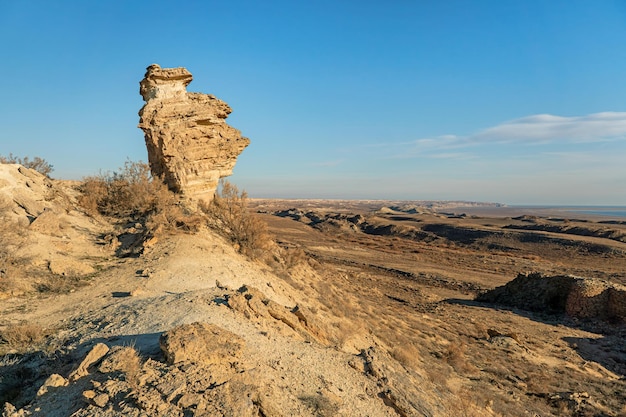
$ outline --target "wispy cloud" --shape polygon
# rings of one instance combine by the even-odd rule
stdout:
[[[582,116],[566,117],[547,114],[533,115],[508,121],[467,136],[459,136],[450,134],[429,138],[422,138],[407,142],[396,143],[386,148],[393,151],[388,153],[387,158],[396,159],[403,159],[419,157],[438,158],[461,158],[468,159],[472,154],[458,151],[479,145],[516,144],[540,145],[553,143],[558,145],[583,143],[602,142],[616,140],[626,140],[626,112],[603,112]]]
[[[436,157],[443,158],[455,156],[459,156],[459,153],[444,152],[444,151],[464,146],[460,144],[465,138],[452,135],[443,135],[432,138],[423,138],[408,142],[403,143],[401,149],[394,148],[395,153],[391,155],[390,159],[404,159],[422,156]]]
[[[468,141],[489,142],[553,142],[557,141],[578,142],[600,141],[609,139],[626,138],[626,112],[603,112],[583,116],[571,117],[565,117],[546,114],[534,115],[513,120],[488,128],[468,137]]]

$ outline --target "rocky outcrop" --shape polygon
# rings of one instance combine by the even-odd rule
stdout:
[[[243,340],[234,334],[213,324],[196,322],[189,324],[181,325],[161,335],[159,342],[162,351],[168,363],[173,365],[183,362],[197,363],[209,366],[226,365],[227,368],[233,368],[242,361]]]
[[[240,131],[228,125],[225,120],[232,111],[228,104],[212,95],[186,92],[186,87],[192,80],[192,75],[186,68],[161,68],[157,63],[148,67],[144,78],[140,83],[140,93],[146,103],[139,112],[140,120],[139,127],[144,131],[150,166],[153,175],[162,178],[172,190],[197,200],[212,200],[220,178],[231,175],[237,158],[249,143],[249,139],[242,137]]]
[[[626,287],[598,279],[583,278],[568,276],[546,276],[536,273],[529,274],[519,274],[516,278],[505,285],[494,289],[478,296],[477,300],[511,306],[531,311],[555,313],[565,313],[571,317],[582,318],[589,318],[614,321],[626,321]]]

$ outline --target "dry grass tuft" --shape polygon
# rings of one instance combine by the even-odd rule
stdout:
[[[48,330],[39,325],[26,323],[7,326],[4,329],[0,330],[0,354],[5,354],[9,352],[15,352],[22,353],[34,350],[40,346],[49,334]]]
[[[481,417],[487,415],[492,415],[494,414],[487,411],[491,409],[493,401],[484,398],[482,393],[478,393],[468,388],[463,388],[455,393],[455,400],[450,405],[450,411],[454,412],[454,416],[465,417]]]
[[[140,376],[142,362],[138,350],[133,346],[125,346],[119,353],[118,359],[120,364],[121,371],[125,374],[125,378],[131,389],[136,389],[140,387],[141,383]]]
[[[421,365],[419,360],[420,356],[419,350],[412,344],[406,344],[402,345],[398,345],[393,348],[390,353],[392,357],[405,367],[407,368],[416,370],[421,369]]]
[[[291,270],[302,264],[308,264],[309,258],[303,249],[297,247],[289,248],[283,248],[280,253],[285,267],[287,270]]]
[[[461,373],[467,373],[475,370],[475,367],[468,362],[466,353],[467,349],[467,345],[461,341],[456,341],[449,344],[445,353],[444,358],[448,364],[452,366],[456,372]]]
[[[47,275],[38,281],[35,285],[36,290],[41,293],[48,293],[59,294],[68,293],[73,291],[88,284],[88,280],[86,277],[74,276],[66,276],[54,275]]]

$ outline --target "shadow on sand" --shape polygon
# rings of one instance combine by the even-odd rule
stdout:
[[[450,304],[462,305],[470,307],[485,308],[508,311],[537,322],[555,326],[564,326],[597,334],[603,337],[562,337],[585,361],[595,362],[624,379],[626,379],[626,323],[613,323],[595,319],[574,319],[562,313],[535,312],[493,303],[462,299],[448,299],[443,302]]]

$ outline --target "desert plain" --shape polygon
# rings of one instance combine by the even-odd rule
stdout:
[[[206,212],[189,208],[175,214],[179,220],[93,213],[84,207],[80,182],[53,180],[20,165],[2,164],[3,261],[0,309],[0,397],[4,416],[238,416],[623,416],[626,412],[626,347],[622,305],[626,278],[626,220],[560,212],[536,212],[478,203],[399,201],[283,200],[247,199],[246,215],[266,225],[265,242],[248,253],[205,221]],[[517,280],[518,285],[493,297],[493,290]]]

